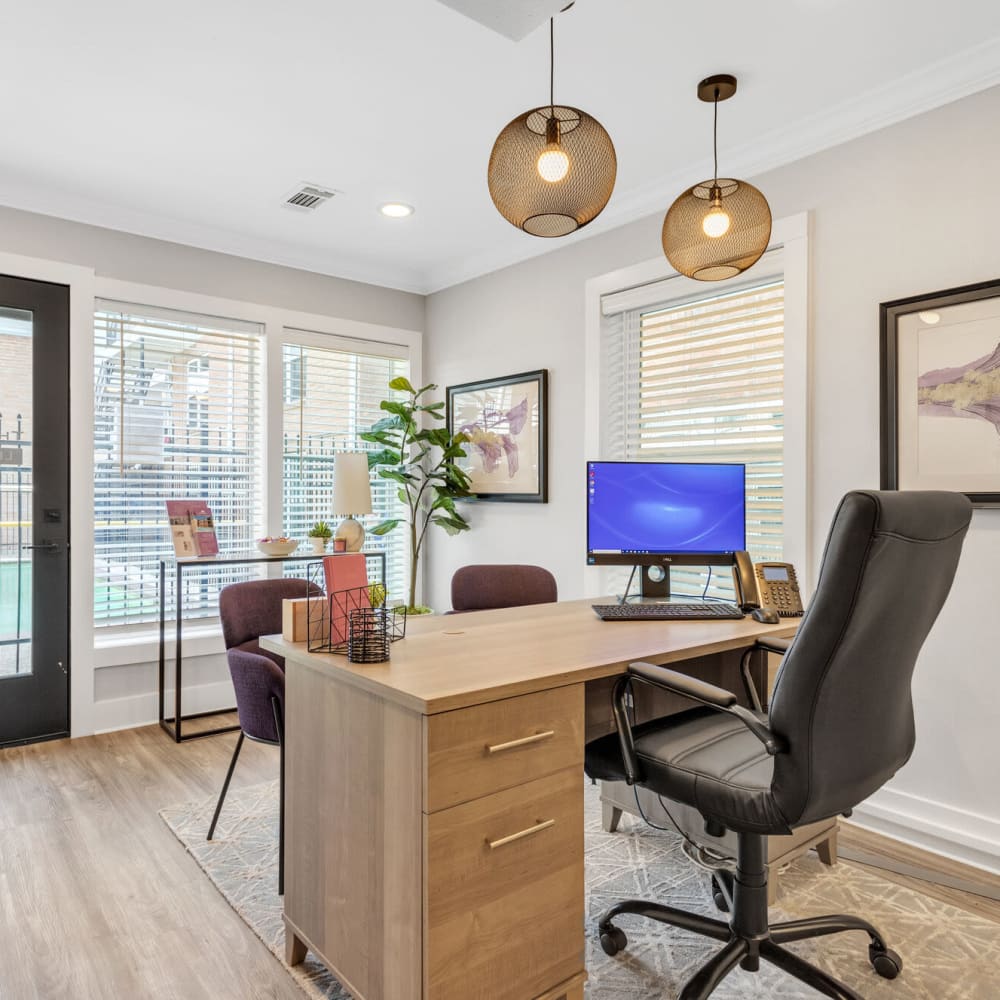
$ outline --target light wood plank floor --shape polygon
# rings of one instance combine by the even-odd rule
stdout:
[[[302,992],[202,873],[157,815],[158,808],[218,793],[236,737],[235,733],[176,746],[157,726],[106,735],[0,751],[0,996],[5,1000],[94,1000],[273,998],[277,1000],[301,1000]],[[278,777],[278,751],[246,741],[232,787]]]
[[[0,751],[0,997],[7,1000],[110,1000],[141,998],[236,1000],[301,1000],[301,993],[281,967],[208,881],[156,814],[161,807],[218,793],[235,740],[235,733],[175,746],[157,726],[106,735]],[[277,751],[246,741],[232,787],[277,777]],[[994,902],[953,889],[935,890],[906,875],[885,875],[945,897],[948,901],[1000,921],[1000,908]],[[868,834],[847,833],[847,842],[871,852],[893,853],[894,843]],[[906,862],[934,865],[933,857],[907,852]]]

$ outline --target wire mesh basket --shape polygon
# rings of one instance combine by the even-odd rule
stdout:
[[[401,616],[384,607],[370,607],[353,610],[349,613],[347,655],[351,663],[380,663],[389,659],[393,630],[401,617],[405,624],[405,608]]]
[[[384,585],[372,584],[367,586],[335,591],[329,594],[310,594],[307,605],[308,651],[347,654],[351,662],[364,663],[383,662],[389,658],[389,644],[405,637],[406,621],[406,607],[387,608],[384,604]],[[309,567],[309,583],[318,585],[321,591],[324,579],[322,564]]]

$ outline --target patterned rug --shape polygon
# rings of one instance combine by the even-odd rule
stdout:
[[[1000,934],[995,923],[897,885],[847,862],[827,869],[811,853],[782,872],[780,904],[771,910],[771,921],[840,912],[864,915],[879,927],[904,960],[904,973],[895,981],[880,980],[867,962],[867,939],[860,933],[842,934],[789,946],[860,992],[868,1000],[997,1000],[1000,986]],[[588,1000],[640,1000],[676,996],[686,979],[719,944],[690,934],[632,916],[618,918],[630,941],[626,951],[613,958],[606,957],[596,941],[595,928],[599,913],[616,901],[632,897],[655,899],[717,917],[706,874],[692,866],[680,850],[680,838],[624,817],[617,834],[603,833],[597,789],[586,783],[586,847]],[[163,819],[232,906],[280,961],[284,939],[280,897],[276,895],[277,783],[268,783],[230,792],[213,843],[204,841],[215,798],[161,810]],[[765,963],[758,975],[735,970],[712,995],[719,1000],[815,1000],[818,994]],[[304,964],[288,971],[313,1000],[350,1000],[350,994],[310,955]]]

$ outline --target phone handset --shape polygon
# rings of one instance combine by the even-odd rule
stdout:
[[[743,612],[748,612],[760,607],[760,601],[754,567],[749,555],[745,550],[735,552],[733,570],[734,587],[737,602]]]

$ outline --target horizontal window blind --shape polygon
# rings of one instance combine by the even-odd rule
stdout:
[[[626,312],[622,318],[605,320],[605,331],[618,345],[616,353],[627,360],[625,374],[608,387],[612,411],[622,423],[616,437],[624,437],[624,458],[636,461],[728,462],[745,463],[747,480],[747,547],[754,561],[782,559],[783,521],[784,281],[770,280],[761,285],[726,291],[692,301]],[[704,570],[676,567],[671,574],[675,592],[732,597],[731,579],[727,569],[708,582]]]
[[[252,550],[263,520],[261,481],[261,325],[131,304],[98,300],[95,316],[95,623],[100,627],[128,625],[157,619],[159,559],[174,555],[164,501],[171,499],[204,500],[212,511],[221,552]],[[222,568],[186,577],[183,608],[186,619],[217,615],[218,590],[228,583],[247,578],[256,570]],[[168,573],[167,610],[172,619],[175,605],[173,581]]]
[[[387,387],[392,378],[409,375],[409,361],[403,348],[397,349],[399,356],[392,356],[389,345],[381,345],[384,355],[360,353],[358,349],[341,349],[288,342],[283,344],[284,401],[283,428],[283,483],[284,533],[302,540],[316,521],[328,521],[335,530],[339,518],[332,510],[335,452],[371,449],[357,435],[388,414],[379,407],[384,398],[402,398]],[[387,587],[391,599],[406,600],[409,560],[408,533],[402,525],[383,537],[367,534],[365,550],[386,552]],[[370,527],[385,519],[403,517],[407,510],[397,497],[397,484],[372,476],[372,515],[362,519]]]

